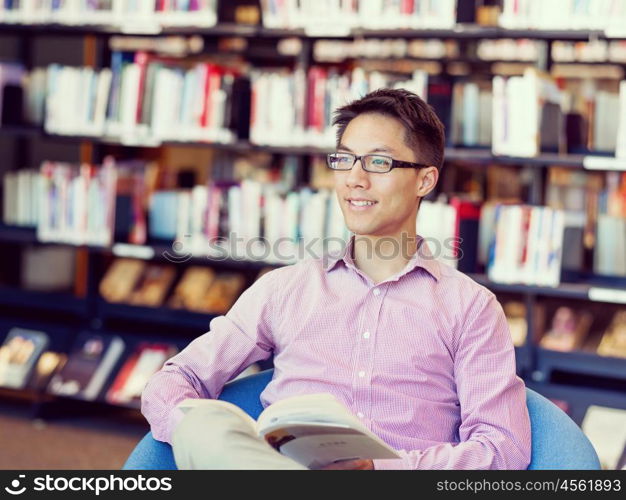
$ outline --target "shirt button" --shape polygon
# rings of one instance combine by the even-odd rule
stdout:
[[[358,375],[360,378],[364,378],[366,374],[366,372],[364,371],[360,371],[358,374]]]
[[[380,289],[376,288],[373,290],[373,294],[376,296],[379,296],[381,292],[380,293]]]
[[[363,334],[363,338],[365,339],[369,339],[370,337],[370,332],[366,332],[364,333]]]
[[[359,418],[364,418],[364,414],[362,412],[358,412],[357,415]]]

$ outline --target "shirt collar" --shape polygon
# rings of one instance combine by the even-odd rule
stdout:
[[[426,241],[423,237],[418,235],[416,243],[417,250],[414,254],[401,274],[403,275],[408,273],[419,267],[425,270],[438,281],[441,279],[441,271],[438,262],[432,253]],[[324,265],[324,270],[329,273],[342,260],[347,267],[356,268],[352,256],[352,249],[354,245],[355,236],[353,234],[350,239],[343,249],[326,255]]]

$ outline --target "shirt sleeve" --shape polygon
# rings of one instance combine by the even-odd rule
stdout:
[[[245,291],[225,315],[214,318],[209,325],[209,331],[194,340],[181,352],[167,361],[161,370],[151,377],[142,394],[141,411],[150,424],[153,438],[170,443],[173,430],[184,414],[175,406],[186,398],[218,398],[225,384],[254,362],[266,359],[270,356],[274,346],[272,336],[272,294],[275,290],[276,270],[264,275]]]
[[[446,443],[421,450],[399,451],[402,458],[397,460],[374,460],[374,469],[526,469],[530,462],[531,442],[530,422],[526,402],[525,384],[515,373],[515,355],[509,328],[502,308],[493,294],[482,292],[468,311],[467,321],[459,338],[454,361],[454,373],[461,414],[458,444]]]

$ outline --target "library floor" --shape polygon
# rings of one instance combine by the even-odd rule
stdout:
[[[92,415],[70,417],[60,417],[45,421],[31,419],[28,407],[11,404],[0,404],[0,469],[100,469],[111,470],[120,469],[131,451],[147,430],[147,424],[137,421],[129,421]]]

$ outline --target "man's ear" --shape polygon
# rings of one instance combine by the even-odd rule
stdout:
[[[419,197],[424,197],[432,191],[438,182],[439,172],[436,167],[428,167],[420,172],[421,174],[420,181],[417,193]]]

